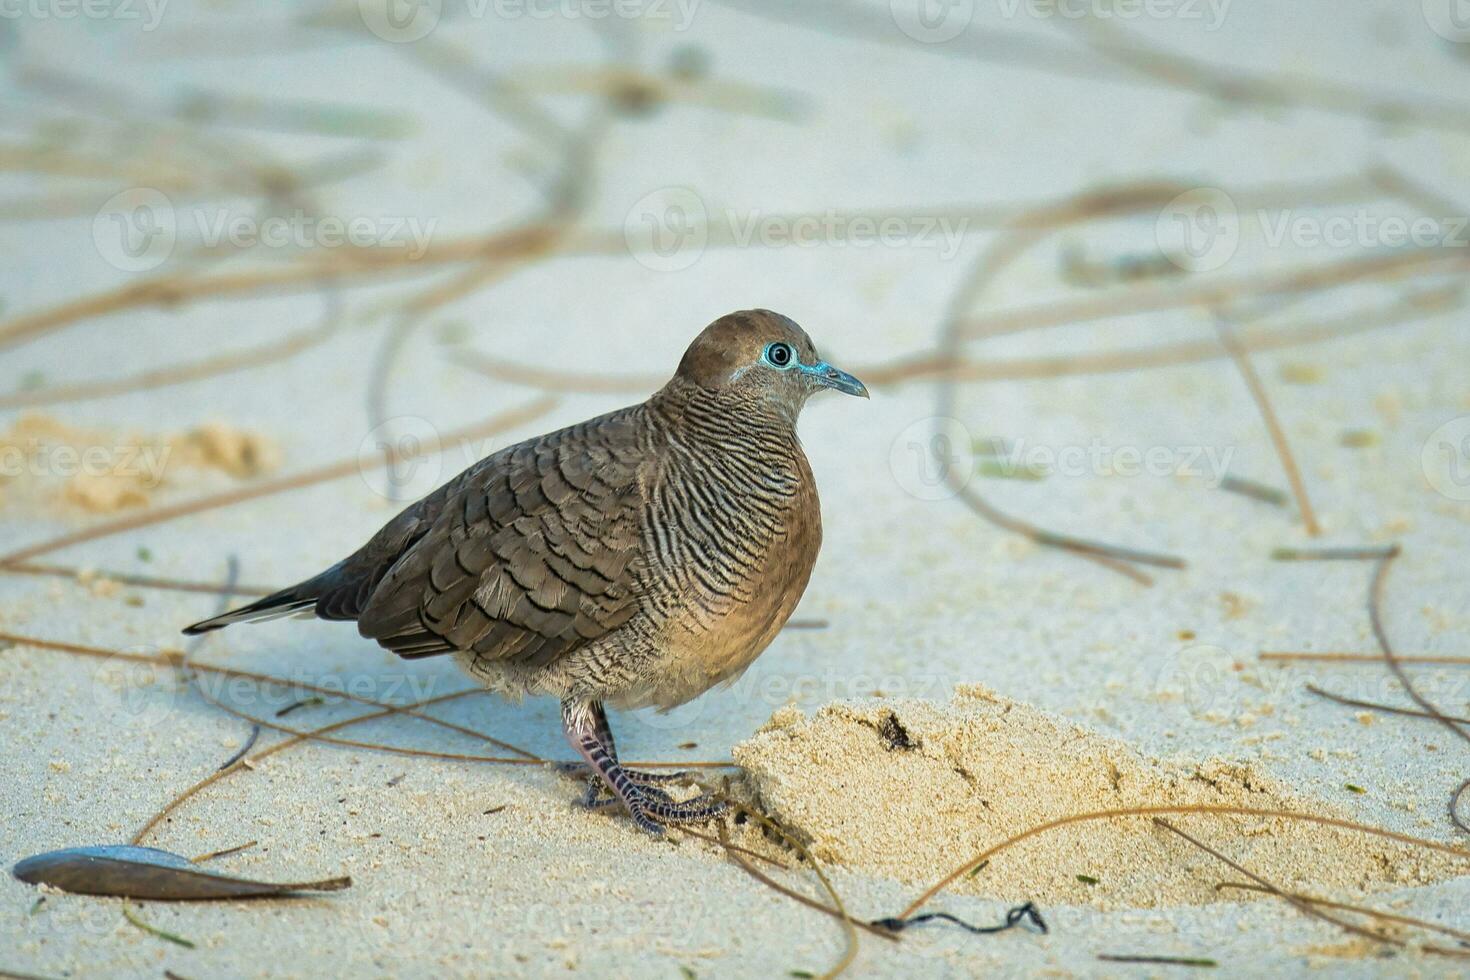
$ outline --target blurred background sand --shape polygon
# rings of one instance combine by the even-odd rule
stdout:
[[[869,381],[872,403],[816,399],[801,426],[822,494],[827,542],[798,619],[743,678],[672,713],[614,717],[625,756],[668,761],[725,760],[778,710],[873,698],[948,702],[955,685],[978,683],[1028,707],[1000,782],[1044,790],[1034,733],[1074,722],[1151,760],[1246,766],[1318,809],[1420,837],[1455,841],[1445,802],[1466,775],[1467,745],[1434,722],[1331,704],[1306,689],[1413,707],[1382,664],[1260,660],[1263,651],[1378,653],[1366,609],[1372,563],[1273,561],[1277,548],[1403,546],[1382,595],[1384,625],[1403,655],[1465,657],[1470,618],[1462,558],[1470,535],[1470,350],[1462,294],[1470,248],[1470,29],[1451,3],[1089,4],[659,2],[358,4],[114,3],[82,8],[35,0],[0,17],[6,96],[0,103],[0,566],[1,856],[129,839],[160,807],[236,753],[252,726],[210,704],[178,670],[38,649],[17,636],[157,656],[221,599],[178,587],[221,582],[233,554],[245,585],[282,586],[339,559],[404,504],[496,447],[646,396],[706,322],[735,308],[770,307],[801,321],[829,359]],[[270,904],[144,907],[147,920],[196,943],[188,950],[131,927],[114,900],[49,896],[7,878],[0,886],[0,969],[49,976],[535,975],[774,976],[831,969],[846,943],[835,921],[763,888],[706,841],[644,839],[625,822],[573,810],[578,787],[548,771],[307,744],[235,773],[183,805],[147,842],[188,856],[257,841],[219,867],[276,879],[353,874],[349,893]],[[1456,960],[1359,941],[1274,901],[1120,904],[1103,872],[1049,859],[1038,841],[1033,894],[1020,864],[931,905],[985,923],[1034,894],[1066,899],[1044,907],[1052,932],[981,937],[930,925],[894,943],[864,935],[856,975],[1124,975],[1097,954],[1192,954],[1244,972],[1452,973]],[[212,696],[260,719],[311,729],[363,711],[347,703],[304,704],[304,682],[399,704],[467,687],[449,662],[400,663],[341,625],[291,622],[228,631],[195,651],[196,659],[291,680],[272,689],[197,675]],[[553,703],[510,705],[476,696],[430,710],[548,758],[566,758]],[[1467,878],[1403,888],[1393,864],[1323,890],[1464,928]],[[1187,861],[1205,892],[1230,872],[1139,819],[1106,825],[1130,859],[1129,883]],[[861,863],[826,868],[856,918],[895,916],[933,878]],[[342,736],[452,754],[503,753],[464,735],[399,718],[349,728]],[[1045,529],[1185,562],[1092,561],[986,520],[987,506]],[[1321,534],[1313,536],[1228,341],[1235,337],[1275,411]],[[1464,665],[1412,665],[1415,685],[1449,715],[1470,714]],[[888,749],[876,741],[832,745],[834,807]],[[922,827],[890,847],[935,849],[923,868],[955,868],[994,839],[928,839]],[[1244,823],[1195,817],[1186,826],[1226,850]],[[252,498],[163,521],[169,507],[236,491]],[[273,482],[341,463],[326,479],[268,495]],[[883,849],[873,826],[853,825],[855,851]],[[782,879],[821,897],[809,873]],[[1281,858],[1302,889],[1313,872]]]

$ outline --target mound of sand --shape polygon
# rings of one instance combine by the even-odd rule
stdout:
[[[963,686],[948,705],[916,700],[868,700],[833,703],[807,718],[795,709],[784,709],[733,754],[758,805],[806,843],[819,860],[919,884],[931,883],[983,850],[1020,832],[1070,814],[1134,807],[1208,804],[1345,816],[1319,800],[1304,798],[1247,765],[1214,760],[1188,766],[1147,758],[1124,744],[976,686]],[[1244,877],[1142,816],[1073,824],[1032,837],[998,854],[982,871],[953,885],[956,891],[1004,898],[1107,907],[1153,907],[1240,899],[1249,893],[1214,886]],[[1286,890],[1363,892],[1424,883],[1470,872],[1470,862],[1358,833],[1282,818],[1185,814],[1165,818]]]
[[[255,478],[279,467],[282,453],[270,439],[217,422],[207,423],[181,433],[161,434],[123,433],[74,427],[41,414],[27,414],[0,435],[0,486],[6,490],[4,504],[41,509],[58,503],[95,514],[149,506],[155,492],[169,485],[189,482],[186,472],[194,475],[215,471],[237,479]]]

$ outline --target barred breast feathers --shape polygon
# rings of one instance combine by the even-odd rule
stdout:
[[[666,440],[660,476],[648,495],[646,533],[650,564],[670,580],[663,586],[692,601],[708,624],[735,607],[752,601],[763,572],[788,532],[793,512],[810,477],[792,422],[753,399],[732,405],[729,398],[715,399],[697,390],[672,392],[650,403],[652,417],[660,421]]]

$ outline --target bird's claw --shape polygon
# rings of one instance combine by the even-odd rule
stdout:
[[[704,794],[682,802],[677,802],[661,791],[642,787],[633,800],[625,802],[631,816],[642,829],[657,836],[662,834],[665,825],[704,823],[722,816],[728,809],[728,804]]]
[[[622,805],[641,829],[655,836],[662,836],[665,825],[701,823],[717,818],[728,810],[728,805],[705,794],[680,802],[663,790],[647,785],[635,786],[627,799],[611,793],[603,782],[599,781],[590,784],[579,805],[590,811],[605,811]]]

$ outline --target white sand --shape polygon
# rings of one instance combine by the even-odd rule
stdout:
[[[996,530],[953,500],[915,497],[904,448],[935,408],[929,384],[877,386],[871,404],[825,397],[801,425],[823,497],[827,543],[799,616],[830,620],[830,629],[786,632],[741,681],[670,715],[612,719],[630,759],[725,759],[781,709],[884,696],[930,738],[944,730],[954,685],[984,683],[1045,730],[1081,723],[1150,774],[1158,759],[1257,774],[1269,793],[1404,833],[1451,841],[1444,800],[1468,771],[1466,747],[1428,722],[1358,715],[1305,693],[1308,682],[1355,697],[1405,703],[1379,666],[1260,664],[1260,649],[1372,650],[1365,565],[1272,563],[1275,546],[1404,544],[1384,597],[1386,626],[1404,652],[1466,655],[1470,616],[1464,574],[1470,504],[1434,489],[1422,462],[1430,436],[1469,412],[1470,338],[1460,311],[1258,359],[1326,532],[1314,543],[1289,512],[1208,488],[1203,478],[1095,472],[974,484],[998,506],[1048,527],[1186,556],[1187,572],[1158,572],[1152,589]],[[145,919],[197,943],[187,951],[127,925],[116,902],[55,896],[34,913],[35,889],[0,879],[0,968],[50,976],[596,975],[780,976],[836,963],[844,939],[832,920],[767,891],[702,842],[647,840],[622,821],[574,811],[578,787],[543,769],[440,762],[313,745],[275,756],[189,802],[149,842],[188,855],[259,841],[219,867],[272,878],[353,875],[352,891],[297,902],[144,907]],[[1221,108],[1192,93],[1134,83],[1122,68],[1097,81],[815,35],[703,3],[688,32],[631,24],[646,65],[659,68],[680,44],[706,48],[716,77],[802,94],[801,124],[685,106],[617,124],[607,139],[585,226],[617,233],[642,197],[666,187],[699,187],[710,215],[905,208],[950,215],[954,206],[1049,200],[1105,182],[1160,175],[1232,189],[1337,176],[1383,161],[1415,175],[1464,213],[1467,135],[1303,109]],[[931,348],[951,298],[993,233],[975,228],[954,257],[933,246],[711,248],[685,270],[661,273],[616,254],[547,259],[427,319],[394,363],[386,410],[442,431],[528,403],[537,393],[472,373],[445,339],[548,369],[666,373],[696,328],[729,309],[769,305],[801,320],[835,363],[856,368]],[[24,54],[171,102],[181,86],[396,109],[418,120],[414,139],[384,144],[385,168],[310,191],[327,214],[432,217],[436,242],[507,226],[543,207],[522,166],[544,167],[548,151],[389,44],[316,42],[306,29],[242,17],[223,43],[217,17],[176,1],[159,31],[29,18],[17,24]],[[1455,962],[1412,952],[1385,956],[1273,901],[1202,902],[1222,871],[1142,822],[1068,840],[1060,856],[1037,839],[932,906],[981,922],[1041,895],[1052,933],[975,937],[931,925],[895,944],[864,938],[859,975],[1144,975],[1097,961],[1100,952],[1212,956],[1238,974],[1451,975]],[[5,863],[49,848],[126,840],[160,806],[232,755],[248,731],[178,681],[25,647],[0,650],[0,856]],[[284,474],[373,449],[365,392],[394,302],[429,280],[354,290],[341,332],[289,362],[218,379],[45,409],[82,431],[180,433],[216,420],[279,445]],[[970,385],[953,410],[974,437],[1049,446],[1228,451],[1231,473],[1284,486],[1273,448],[1237,374],[1217,361],[1138,374]],[[1298,72],[1423,100],[1464,98],[1465,52],[1428,30],[1417,5],[1234,5],[1218,32],[1174,20],[1134,25],[1167,47],[1241,68]],[[247,582],[285,584],[341,558],[395,510],[373,480],[351,478],[94,542],[45,560],[151,575],[215,581],[234,552]],[[324,300],[313,291],[127,312],[85,323],[0,354],[0,391],[119,375],[264,343],[319,321]],[[0,576],[0,631],[149,652],[178,646],[177,628],[212,611],[211,597],[20,576]],[[199,651],[200,659],[390,698],[449,693],[465,683],[448,662],[400,663],[340,625],[291,622],[225,632]],[[1240,822],[1191,817],[1180,825],[1299,884],[1467,928],[1470,884],[1395,851],[1344,844],[1344,865],[1308,875],[1305,858],[1238,835]],[[863,799],[809,810],[795,791],[833,778],[817,768],[796,781],[765,734],[744,749],[771,804],[830,847],[835,885],[859,917],[893,916],[919,893],[920,868],[833,823]],[[5,316],[134,281],[101,259],[88,210],[75,219],[2,223]],[[1152,250],[1156,213],[1070,230],[1024,255],[976,306],[991,311],[1092,294],[1057,278],[1063,242],[1100,258]],[[495,69],[596,64],[606,49],[584,21],[458,17],[440,31]],[[981,363],[1214,337],[1205,311],[1186,308],[994,338],[971,349]],[[1044,805],[986,790],[1002,817],[943,810],[954,865],[1048,807],[1095,794],[1097,769],[1041,759],[1058,797]],[[552,705],[468,699],[436,710],[548,757],[566,758]],[[803,728],[802,750],[928,780],[929,755],[883,756],[866,728],[844,722],[863,702]],[[0,551],[74,531],[96,520],[0,484]],[[1220,277],[1350,259],[1359,247],[1270,246],[1245,199],[1247,233]],[[614,407],[636,396],[568,395],[544,418],[414,473],[419,492],[495,446]],[[348,734],[448,752],[485,753],[483,743],[402,720]],[[216,128],[297,163],[344,151],[353,141]],[[1279,321],[1321,319],[1394,298],[1390,288],[1364,287],[1283,309]],[[1414,668],[1415,680],[1449,712],[1470,711],[1463,668]],[[5,175],[4,200],[118,189],[125,185]],[[157,506],[239,483],[207,470],[148,498]],[[243,709],[268,718],[302,692],[222,691]],[[1064,38],[1066,25],[980,12],[976,25]],[[322,704],[286,716],[301,726],[347,717],[349,709]],[[585,111],[586,97],[560,94],[546,103],[565,126]],[[1386,197],[1365,203],[1376,216],[1423,214]],[[185,221],[217,212],[177,193]],[[965,757],[983,761],[984,728],[964,740]],[[890,807],[911,798],[891,784],[871,786]],[[1356,202],[1294,216],[1354,215]],[[1273,847],[1299,840],[1272,826]],[[1367,429],[1372,446],[1342,444]]]

